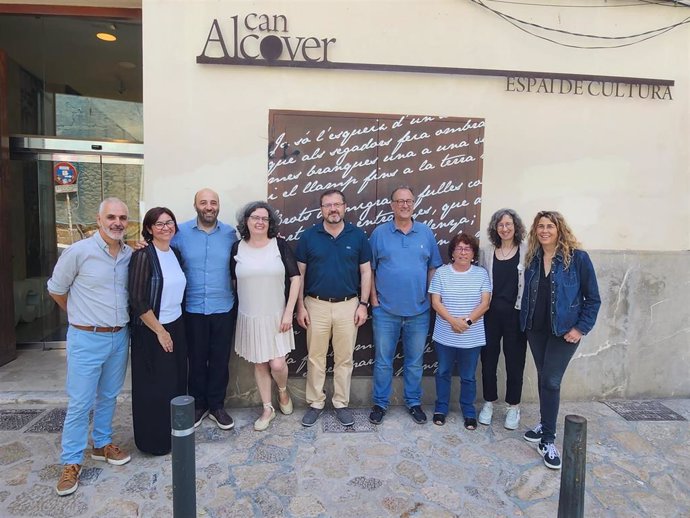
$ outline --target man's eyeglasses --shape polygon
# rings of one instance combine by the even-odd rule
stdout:
[[[269,217],[265,217],[252,215],[248,218],[255,222],[259,222],[260,221],[264,223],[268,223],[270,220],[270,218]]]
[[[341,202],[335,202],[337,203],[332,203],[322,204],[321,207],[325,209],[328,209],[335,208],[339,209],[345,205],[345,203]]]
[[[396,200],[392,200],[394,204],[395,203],[399,206],[410,205],[408,206],[413,206],[414,204],[414,200],[412,199],[400,199]]]
[[[176,223],[172,220],[166,220],[168,221],[160,222],[160,221],[153,224],[153,225],[156,229],[161,230],[165,227],[174,228]]]

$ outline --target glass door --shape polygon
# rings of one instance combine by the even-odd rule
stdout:
[[[12,230],[15,327],[17,344],[38,346],[44,348],[64,347],[67,327],[66,315],[57,306],[47,292],[46,284],[61,253],[76,242],[92,235],[98,229],[96,217],[100,203],[106,197],[115,196],[121,198],[130,207],[130,222],[126,236],[127,241],[139,240],[140,231],[139,207],[143,168],[143,158],[139,156],[93,154],[21,149],[15,147],[10,164],[14,197],[11,210]]]

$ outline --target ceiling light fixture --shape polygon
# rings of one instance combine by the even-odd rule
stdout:
[[[106,32],[100,32],[96,34],[97,38],[103,41],[110,42],[116,41],[117,39],[118,38],[114,35]]]

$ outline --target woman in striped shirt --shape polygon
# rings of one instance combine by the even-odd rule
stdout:
[[[477,426],[476,413],[474,402],[476,395],[476,383],[475,374],[481,349],[486,343],[482,317],[489,307],[492,289],[489,275],[485,269],[475,265],[478,254],[478,242],[475,237],[465,234],[459,234],[452,239],[448,247],[450,263],[437,269],[428,289],[436,316],[433,337],[438,363],[436,375],[436,400],[433,422],[438,425],[443,425],[448,412],[451,386],[451,376],[457,362],[461,379],[460,404],[466,430],[475,430]]]

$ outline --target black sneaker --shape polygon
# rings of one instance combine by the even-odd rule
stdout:
[[[228,415],[226,411],[222,408],[220,408],[209,412],[209,418],[215,422],[220,429],[227,430],[234,428],[234,422],[231,416]]]
[[[539,424],[533,429],[526,431],[523,437],[526,441],[533,443],[541,443],[543,436],[543,429],[541,424]]]
[[[539,452],[542,456],[545,464],[548,468],[553,469],[561,469],[561,458],[557,448],[554,443],[544,443],[540,442],[537,448]]]
[[[414,421],[418,424],[425,424],[427,421],[427,417],[420,405],[416,405],[408,409],[408,410]]]
[[[194,426],[195,428],[199,426],[203,420],[209,413],[208,409],[195,408],[194,422]]]
[[[369,415],[369,421],[373,424],[377,425],[381,424],[386,413],[386,409],[378,405],[374,405],[370,414]]]
[[[321,415],[324,409],[315,408],[310,406],[309,408],[303,417],[301,422],[303,426],[308,427],[313,426]]]
[[[346,407],[341,408],[335,408],[336,417],[342,426],[350,426],[354,425],[355,420],[354,419],[354,415],[352,411]]]

